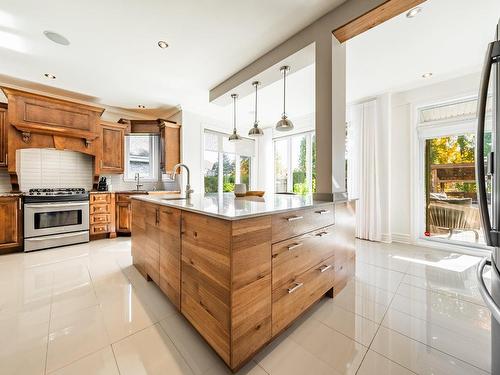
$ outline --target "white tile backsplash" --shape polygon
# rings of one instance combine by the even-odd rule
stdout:
[[[119,175],[103,175],[100,177],[106,177],[108,186],[111,185],[112,191],[117,191],[132,190],[136,189],[136,183],[132,181],[124,181],[124,175],[123,174]],[[178,181],[172,180],[168,180],[164,181],[157,181],[153,182],[139,181],[143,185],[140,189],[147,190],[155,190],[176,191],[180,190]]]
[[[52,149],[23,149],[17,151],[17,170],[19,181],[21,191],[26,191],[32,188],[84,188],[90,190],[92,187],[92,178],[93,174],[92,163],[92,157],[78,152]]]

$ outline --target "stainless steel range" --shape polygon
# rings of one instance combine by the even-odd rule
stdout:
[[[24,198],[24,252],[67,245],[89,241],[89,194],[85,189],[75,188],[69,188],[65,189],[30,189]]]

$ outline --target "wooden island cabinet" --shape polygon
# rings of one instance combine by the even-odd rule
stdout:
[[[160,196],[142,196],[132,198],[132,249],[133,263],[144,277],[155,282],[172,302],[233,371],[238,370],[261,349],[290,325],[305,311],[325,295],[333,297],[354,273],[354,233],[351,220],[345,224],[335,223],[335,205],[330,202],[314,202],[304,207],[288,202],[298,198],[279,196],[270,197],[278,207],[297,207],[292,209],[271,209],[263,203],[261,212],[257,206],[251,208],[258,213],[244,212],[250,207],[228,195],[225,202],[218,202],[219,208],[214,210],[206,201],[214,198],[196,198],[185,204],[180,201],[165,200]],[[240,217],[230,208],[232,204],[239,207]],[[343,205],[338,208],[341,213]]]

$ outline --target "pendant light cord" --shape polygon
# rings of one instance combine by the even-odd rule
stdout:
[[[283,99],[284,97],[283,108],[283,112],[282,116],[286,116],[286,75],[287,71],[286,67],[283,71],[283,81],[284,83],[283,88],[284,92]]]
[[[254,124],[257,124],[257,94],[258,84],[255,84],[255,120]]]
[[[236,96],[234,96],[233,99],[233,105],[234,109],[233,112],[234,116],[233,121],[233,133],[236,133]]]

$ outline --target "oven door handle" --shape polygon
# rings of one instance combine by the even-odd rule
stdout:
[[[80,206],[87,206],[90,204],[87,202],[68,202],[66,203],[52,203],[40,204],[36,203],[24,204],[25,208],[56,208],[63,207],[61,208]]]
[[[31,241],[43,241],[49,239],[53,240],[54,239],[58,239],[72,237],[80,235],[87,233],[87,231],[80,231],[78,232],[66,233],[55,235],[50,235],[38,237],[27,238],[24,240]]]
[[[479,291],[486,305],[491,312],[492,318],[493,316],[500,325],[500,308],[497,304],[488,290],[484,281],[483,275],[485,266],[488,264],[491,264],[491,269],[492,277],[500,277],[496,269],[495,265],[490,263],[487,257],[485,257],[479,262],[476,275],[478,281]]]

